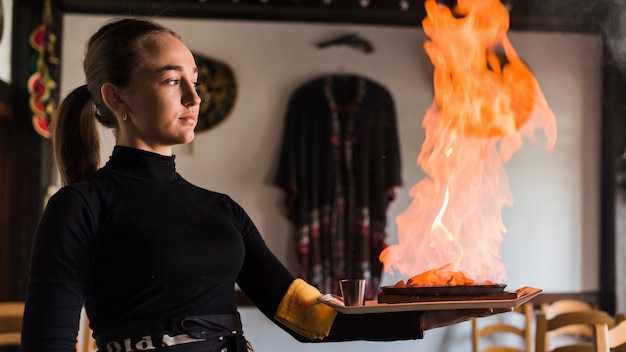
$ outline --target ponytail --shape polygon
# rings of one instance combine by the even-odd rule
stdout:
[[[145,55],[144,45],[147,38],[157,34],[170,34],[179,37],[175,32],[155,22],[138,19],[128,18],[112,21],[102,26],[88,41],[83,66],[87,84],[77,88],[66,97],[54,113],[50,125],[54,155],[64,185],[72,184],[85,179],[93,174],[99,167],[100,145],[98,122],[105,127],[116,130],[119,126],[115,115],[106,105],[101,95],[101,87],[107,82],[123,88],[129,85],[131,76],[135,69],[141,65]]]
[[[69,185],[85,179],[93,174],[99,166],[100,152],[100,141],[96,116],[96,107],[87,88],[84,84],[72,91],[59,106],[52,117],[51,126],[51,136],[54,155],[61,177],[63,185]]]

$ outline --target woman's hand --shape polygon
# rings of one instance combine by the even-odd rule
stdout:
[[[423,311],[421,318],[422,330],[427,330],[431,329],[455,324],[476,318],[489,316],[513,311],[513,308],[501,308],[495,309],[472,309],[450,310],[441,310]]]

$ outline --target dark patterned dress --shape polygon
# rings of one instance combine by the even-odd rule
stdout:
[[[338,280],[345,278],[367,278],[369,283],[366,295],[368,299],[374,298],[380,285],[382,266],[378,258],[386,243],[387,207],[395,195],[394,189],[401,185],[401,163],[394,102],[391,95],[383,86],[369,79],[355,75],[329,75],[307,82],[296,90],[291,97],[286,116],[283,141],[276,181],[286,192],[286,203],[291,221],[295,225],[297,250],[300,275],[323,292],[338,293]]]

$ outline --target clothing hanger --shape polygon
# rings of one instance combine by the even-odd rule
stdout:
[[[324,49],[330,46],[345,45],[355,49],[360,50],[367,54],[374,52],[374,48],[371,42],[367,39],[360,36],[356,33],[349,33],[351,34],[344,35],[328,40],[317,43],[316,46],[320,49]]]

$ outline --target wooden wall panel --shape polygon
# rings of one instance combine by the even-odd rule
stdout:
[[[37,52],[29,46],[29,34],[42,23],[42,10],[44,6],[44,0],[32,0],[30,1],[14,1],[13,6],[13,26],[11,44],[11,59],[12,95],[13,109],[11,118],[4,122],[0,128],[3,139],[0,160],[3,165],[0,182],[1,201],[9,207],[0,209],[0,218],[4,220],[0,228],[8,233],[1,236],[0,243],[3,247],[2,251],[8,253],[0,261],[10,261],[0,271],[0,283],[2,299],[23,300],[25,296],[28,266],[33,237],[43,206],[43,201],[50,177],[49,166],[51,156],[49,140],[39,135],[32,126],[30,110],[28,100],[29,96],[26,84],[33,68]]]
[[[606,48],[605,53],[604,79],[603,96],[604,105],[602,157],[602,181],[601,236],[601,257],[600,277],[601,289],[605,298],[605,310],[612,312],[626,313],[626,71],[612,56],[612,51]]]
[[[9,287],[8,282],[10,277],[11,259],[9,248],[10,248],[10,238],[11,199],[10,182],[12,166],[10,156],[10,132],[11,120],[13,115],[12,108],[12,93],[11,88],[6,82],[0,81],[0,301],[9,299]]]

